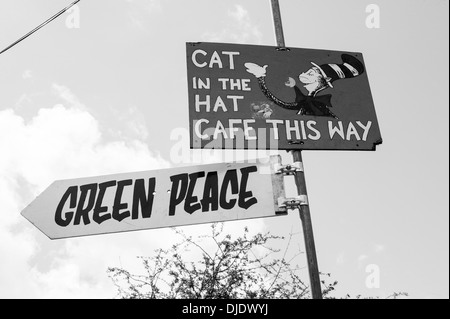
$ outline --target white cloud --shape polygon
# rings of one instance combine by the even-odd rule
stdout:
[[[81,110],[85,110],[86,108],[78,99],[68,87],[55,83],[52,84],[52,89],[54,93],[54,94],[58,96],[72,108],[80,109]]]
[[[159,12],[161,12],[163,9],[161,0],[145,0],[144,3],[144,5],[148,13]]]
[[[145,140],[149,137],[149,133],[147,127],[144,114],[135,106],[129,106],[131,107],[118,109],[111,108],[110,111],[120,129],[108,129],[108,134],[113,137],[117,138],[121,140],[127,141],[131,139],[141,140]]]
[[[228,15],[232,21],[220,32],[208,32],[204,33],[202,37],[205,41],[218,42],[229,42],[253,44],[260,44],[262,41],[262,34],[257,25],[252,20],[249,13],[243,6],[239,5],[235,5],[232,10],[228,11]]]
[[[27,107],[25,106],[30,105],[32,104],[32,100],[31,99],[28,95],[24,94],[16,101],[15,107],[20,108]]]
[[[376,253],[380,253],[384,251],[385,251],[385,246],[381,244],[374,244],[373,247],[374,245],[374,249]]]
[[[35,117],[28,122],[12,109],[0,110],[0,202],[2,202],[0,232],[0,253],[3,257],[0,266],[0,298],[103,297],[114,297],[114,288],[106,274],[106,269],[123,250],[136,255],[149,246],[149,234],[140,234],[129,236],[124,242],[125,248],[116,238],[108,237],[88,240],[76,239],[72,241],[51,242],[21,216],[20,211],[51,183],[55,180],[60,179],[136,171],[168,167],[169,163],[153,152],[142,141],[130,139],[105,142],[98,122],[68,88],[56,84],[52,87],[68,106],[59,105],[49,108],[41,108]],[[48,255],[61,257],[48,260]]]
[[[357,261],[357,265],[358,269],[361,269],[366,262],[368,260],[369,256],[364,254],[362,254],[358,256]]]
[[[24,80],[31,79],[33,77],[32,72],[31,70],[25,70],[22,75],[22,77]]]
[[[235,5],[234,10],[231,10],[228,12],[229,16],[233,17],[234,18],[239,22],[244,24],[248,22],[250,20],[248,11],[246,9],[240,5]]]
[[[56,241],[49,240],[20,215],[20,211],[55,180],[163,168],[170,164],[153,152],[140,139],[126,138],[106,141],[98,121],[69,89],[61,85],[53,84],[54,93],[63,99],[66,106],[58,105],[48,108],[41,108],[31,120],[27,121],[12,109],[0,111],[0,199],[2,206],[0,213],[0,255],[4,256],[0,265],[0,298],[114,298],[116,290],[106,271],[108,267],[121,266],[139,268],[140,262],[135,256],[149,255],[154,250],[174,243],[175,236],[171,230],[167,229],[97,236]],[[209,224],[182,228],[186,233],[195,236],[209,232]],[[225,224],[227,233],[241,234],[247,221]],[[264,220],[254,220],[250,231],[257,232],[264,229]]]
[[[163,9],[161,0],[125,0],[130,4],[130,8],[127,14],[133,26],[139,29],[144,29],[148,22],[148,15],[158,13],[156,14],[162,13]]]
[[[369,257],[366,255],[360,255],[358,258],[358,262],[361,262],[367,259]]]
[[[340,253],[336,260],[336,264],[339,265],[343,265],[345,262],[345,255],[344,253]]]

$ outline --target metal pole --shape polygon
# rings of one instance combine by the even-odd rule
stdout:
[[[283,48],[285,48],[285,44],[284,33],[282,24],[281,13],[280,9],[279,2],[278,0],[271,0],[275,30],[276,38],[278,47]]]
[[[323,299],[322,294],[320,278],[316,251],[311,217],[309,203],[305,203],[305,205],[301,205],[299,208],[300,217],[302,222],[306,254],[309,273],[311,290],[313,299]],[[307,190],[305,176],[304,172],[297,171],[295,175],[295,181],[298,191],[298,195],[305,195],[307,198]],[[303,163],[301,150],[294,150],[292,151],[294,163],[298,162]]]
[[[309,206],[309,203],[305,203],[300,206],[299,211],[303,229],[305,245],[310,281],[311,290],[313,299],[321,299],[323,298],[322,294],[319,271],[315,246],[312,223]],[[281,48],[285,48],[284,32],[283,31],[280,8],[278,0],[271,0],[277,45]],[[304,195],[307,199],[307,191],[304,171],[300,172],[296,172],[295,177],[295,182],[297,186],[298,195]],[[298,162],[303,164],[302,155],[301,150],[292,150],[293,159],[294,163]]]

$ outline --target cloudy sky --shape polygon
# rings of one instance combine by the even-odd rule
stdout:
[[[51,241],[20,215],[21,211],[55,180],[156,169],[186,165],[173,157],[173,149],[180,146],[179,133],[188,131],[188,118],[185,43],[203,41],[245,44],[276,45],[269,0],[94,0],[82,0],[76,10],[64,15],[0,57],[0,298],[113,298],[117,291],[105,272],[110,265],[138,269],[137,256],[146,256],[161,245],[176,239],[170,230],[156,230]],[[304,1],[280,0],[287,47],[363,52],[383,140],[376,152],[305,151],[303,155],[320,271],[331,274],[339,283],[335,296],[358,295],[387,297],[394,292],[408,292],[412,298],[449,298],[449,181],[448,16],[449,4],[446,0]],[[0,51],[71,2],[62,0],[2,0],[0,4]],[[302,232],[298,212],[286,217],[227,223],[226,230],[237,234],[247,225],[254,231],[266,230],[279,235]],[[380,10],[380,28],[369,28],[366,23],[368,5],[374,3]],[[202,163],[223,160],[223,156],[203,156],[193,152],[187,157]],[[379,287],[372,288],[366,283],[374,268],[380,273]],[[191,226],[184,231],[196,234],[206,232],[209,226]],[[291,160],[289,154],[280,152],[286,164]],[[299,248],[303,249],[302,236],[297,236]],[[287,180],[288,191],[293,192],[292,181]]]

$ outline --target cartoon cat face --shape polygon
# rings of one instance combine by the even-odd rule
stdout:
[[[299,80],[304,84],[320,83],[324,81],[324,78],[320,71],[315,67],[313,67],[307,71],[300,74],[299,76]]]

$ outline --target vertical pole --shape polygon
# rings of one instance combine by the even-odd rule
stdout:
[[[322,295],[319,271],[316,251],[311,217],[309,203],[302,205],[299,208],[300,217],[302,222],[306,254],[309,273],[311,290],[313,299],[322,299]],[[305,195],[307,198],[307,190],[305,176],[304,172],[296,172],[295,177],[295,182],[297,186],[298,195]],[[292,151],[294,163],[297,162],[303,163],[301,150],[294,150]]]
[[[281,13],[280,9],[279,2],[278,0],[271,0],[275,30],[277,45],[281,48],[285,48],[285,44],[284,33],[282,24]]]
[[[315,245],[313,233],[312,223],[309,206],[309,203],[305,203],[300,206],[299,210],[300,218],[302,222],[307,259],[310,281],[311,290],[313,299],[323,299],[322,293]],[[278,0],[271,0],[276,38],[278,47],[285,48],[285,42],[282,24],[280,7]],[[295,181],[299,195],[304,195],[307,199],[307,192],[305,176],[304,171],[295,173]],[[297,162],[303,163],[301,150],[292,150],[293,159],[294,163]]]

